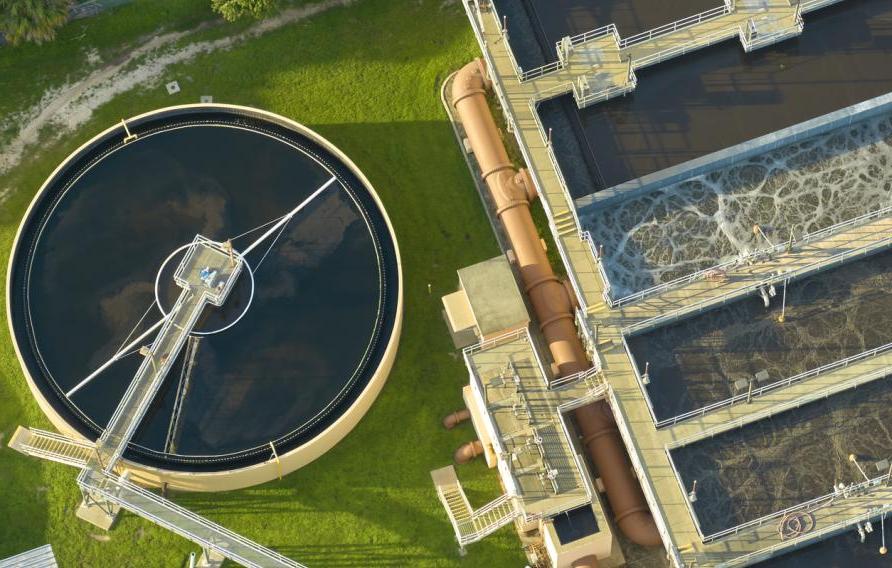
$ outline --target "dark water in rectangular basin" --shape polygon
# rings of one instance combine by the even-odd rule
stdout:
[[[754,383],[754,388],[768,385],[792,376],[892,342],[892,252],[886,252],[788,284],[784,323],[778,321],[782,306],[783,286],[778,284],[770,308],[766,309],[760,296],[754,294],[731,304],[653,331],[628,338],[628,344],[641,372],[649,361],[650,384],[646,387],[658,420],[670,418],[728,398],[739,393],[734,387],[735,380],[751,380],[760,371],[768,372],[768,379]]]
[[[887,0],[851,0],[806,15],[803,35],[747,54],[737,40],[731,40],[638,71],[638,89],[626,96],[578,110],[570,94],[540,104],[540,113],[545,129],[552,128],[555,150],[573,196],[578,197],[613,186],[892,91],[892,3]]]

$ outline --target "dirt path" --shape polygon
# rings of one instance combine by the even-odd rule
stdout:
[[[331,9],[352,4],[356,0],[324,0],[310,5],[286,10],[274,17],[258,22],[243,32],[229,37],[208,41],[200,41],[182,46],[174,47],[181,40],[186,39],[192,31],[167,33],[152,38],[115,62],[96,70],[77,82],[47,91],[38,104],[20,114],[20,130],[12,140],[0,149],[0,176],[18,164],[26,149],[39,141],[54,140],[83,124],[90,118],[94,110],[120,94],[142,85],[152,84],[162,76],[168,66],[190,60],[199,55],[226,49],[256,37]],[[0,188],[0,204],[10,192],[10,188]],[[47,137],[44,130],[53,126],[53,132]]]

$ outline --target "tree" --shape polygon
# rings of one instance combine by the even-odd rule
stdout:
[[[9,43],[16,45],[27,41],[39,44],[54,39],[56,30],[67,22],[71,0],[0,0],[0,31]]]
[[[272,11],[278,5],[278,0],[211,0],[212,8],[223,16],[229,22],[248,17],[258,18]]]

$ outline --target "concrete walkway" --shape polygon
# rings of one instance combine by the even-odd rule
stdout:
[[[537,185],[560,252],[586,313],[590,328],[597,329],[597,342],[605,379],[611,387],[611,400],[634,466],[674,564],[708,566],[755,563],[790,546],[831,535],[859,518],[877,514],[877,506],[892,502],[892,490],[875,487],[870,496],[841,496],[812,511],[814,525],[808,533],[782,539],[777,517],[705,544],[688,506],[687,488],[681,486],[668,454],[668,447],[720,432],[882,376],[892,365],[892,355],[880,354],[788,386],[779,387],[747,403],[728,406],[658,431],[642,387],[623,346],[623,333],[670,321],[750,293],[767,279],[778,279],[810,273],[888,246],[892,219],[879,219],[841,231],[754,264],[728,271],[723,278],[693,281],[613,311],[603,301],[604,284],[588,241],[581,240],[573,202],[565,187],[534,107],[538,101],[571,92],[584,104],[597,103],[596,89],[611,90],[611,97],[634,85],[634,70],[725,39],[739,37],[748,51],[799,33],[797,6],[785,0],[737,1],[734,9],[675,31],[627,45],[612,31],[574,44],[565,65],[555,65],[556,70],[522,81],[499,24],[489,11],[478,12],[475,3],[465,3],[493,77],[497,96]],[[802,1],[802,13],[837,2],[830,0]]]

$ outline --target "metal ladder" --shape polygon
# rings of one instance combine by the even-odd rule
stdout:
[[[80,468],[86,467],[88,461],[95,456],[96,450],[94,444],[86,441],[75,440],[55,433],[36,429],[30,429],[19,426],[9,442],[10,447],[24,454],[49,460]]]

